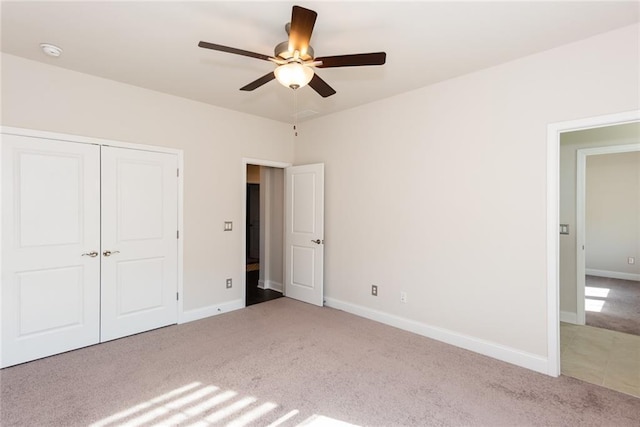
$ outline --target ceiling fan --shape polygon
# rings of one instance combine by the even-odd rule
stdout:
[[[317,75],[312,67],[323,68],[384,65],[386,60],[386,52],[365,53],[322,57],[314,57],[314,51],[309,43],[317,16],[317,12],[298,6],[293,6],[291,20],[285,27],[288,34],[288,40],[278,44],[275,48],[273,57],[262,54],[216,44],[200,41],[198,46],[204,48],[270,61],[278,65],[274,70],[239,89],[245,91],[252,91],[274,79],[278,80],[282,84],[295,90],[308,84],[312,88],[323,97],[329,97],[337,92]]]

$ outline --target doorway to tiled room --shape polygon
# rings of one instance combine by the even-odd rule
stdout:
[[[568,132],[561,136],[560,153],[560,294],[561,323],[560,328],[561,373],[581,380],[640,397],[640,269],[636,263],[640,250],[640,123],[633,122],[611,126]]]

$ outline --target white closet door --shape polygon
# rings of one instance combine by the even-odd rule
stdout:
[[[10,135],[2,135],[2,276],[1,280],[2,346],[0,366],[4,367],[93,344],[99,342],[100,266],[99,248],[100,206],[100,147],[95,145],[73,143]]]
[[[177,205],[178,196],[177,155],[109,147],[102,147],[102,154],[102,314],[101,342],[176,323],[177,319]]]

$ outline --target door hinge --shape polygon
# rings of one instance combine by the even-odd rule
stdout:
[[[176,234],[176,238],[179,239],[179,230],[177,230]]]
[[[179,300],[179,294],[177,291],[176,296],[176,300]]]
[[[181,176],[179,174],[179,167],[177,170],[177,177]]]

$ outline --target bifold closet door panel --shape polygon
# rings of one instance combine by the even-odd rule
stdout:
[[[2,350],[0,364],[4,367],[90,345],[99,342],[100,316],[100,146],[11,135],[2,135],[2,261],[1,295],[2,323],[1,336]]]
[[[102,147],[102,281],[101,342],[172,324],[177,323],[177,229],[178,196],[177,155],[109,147]]]

